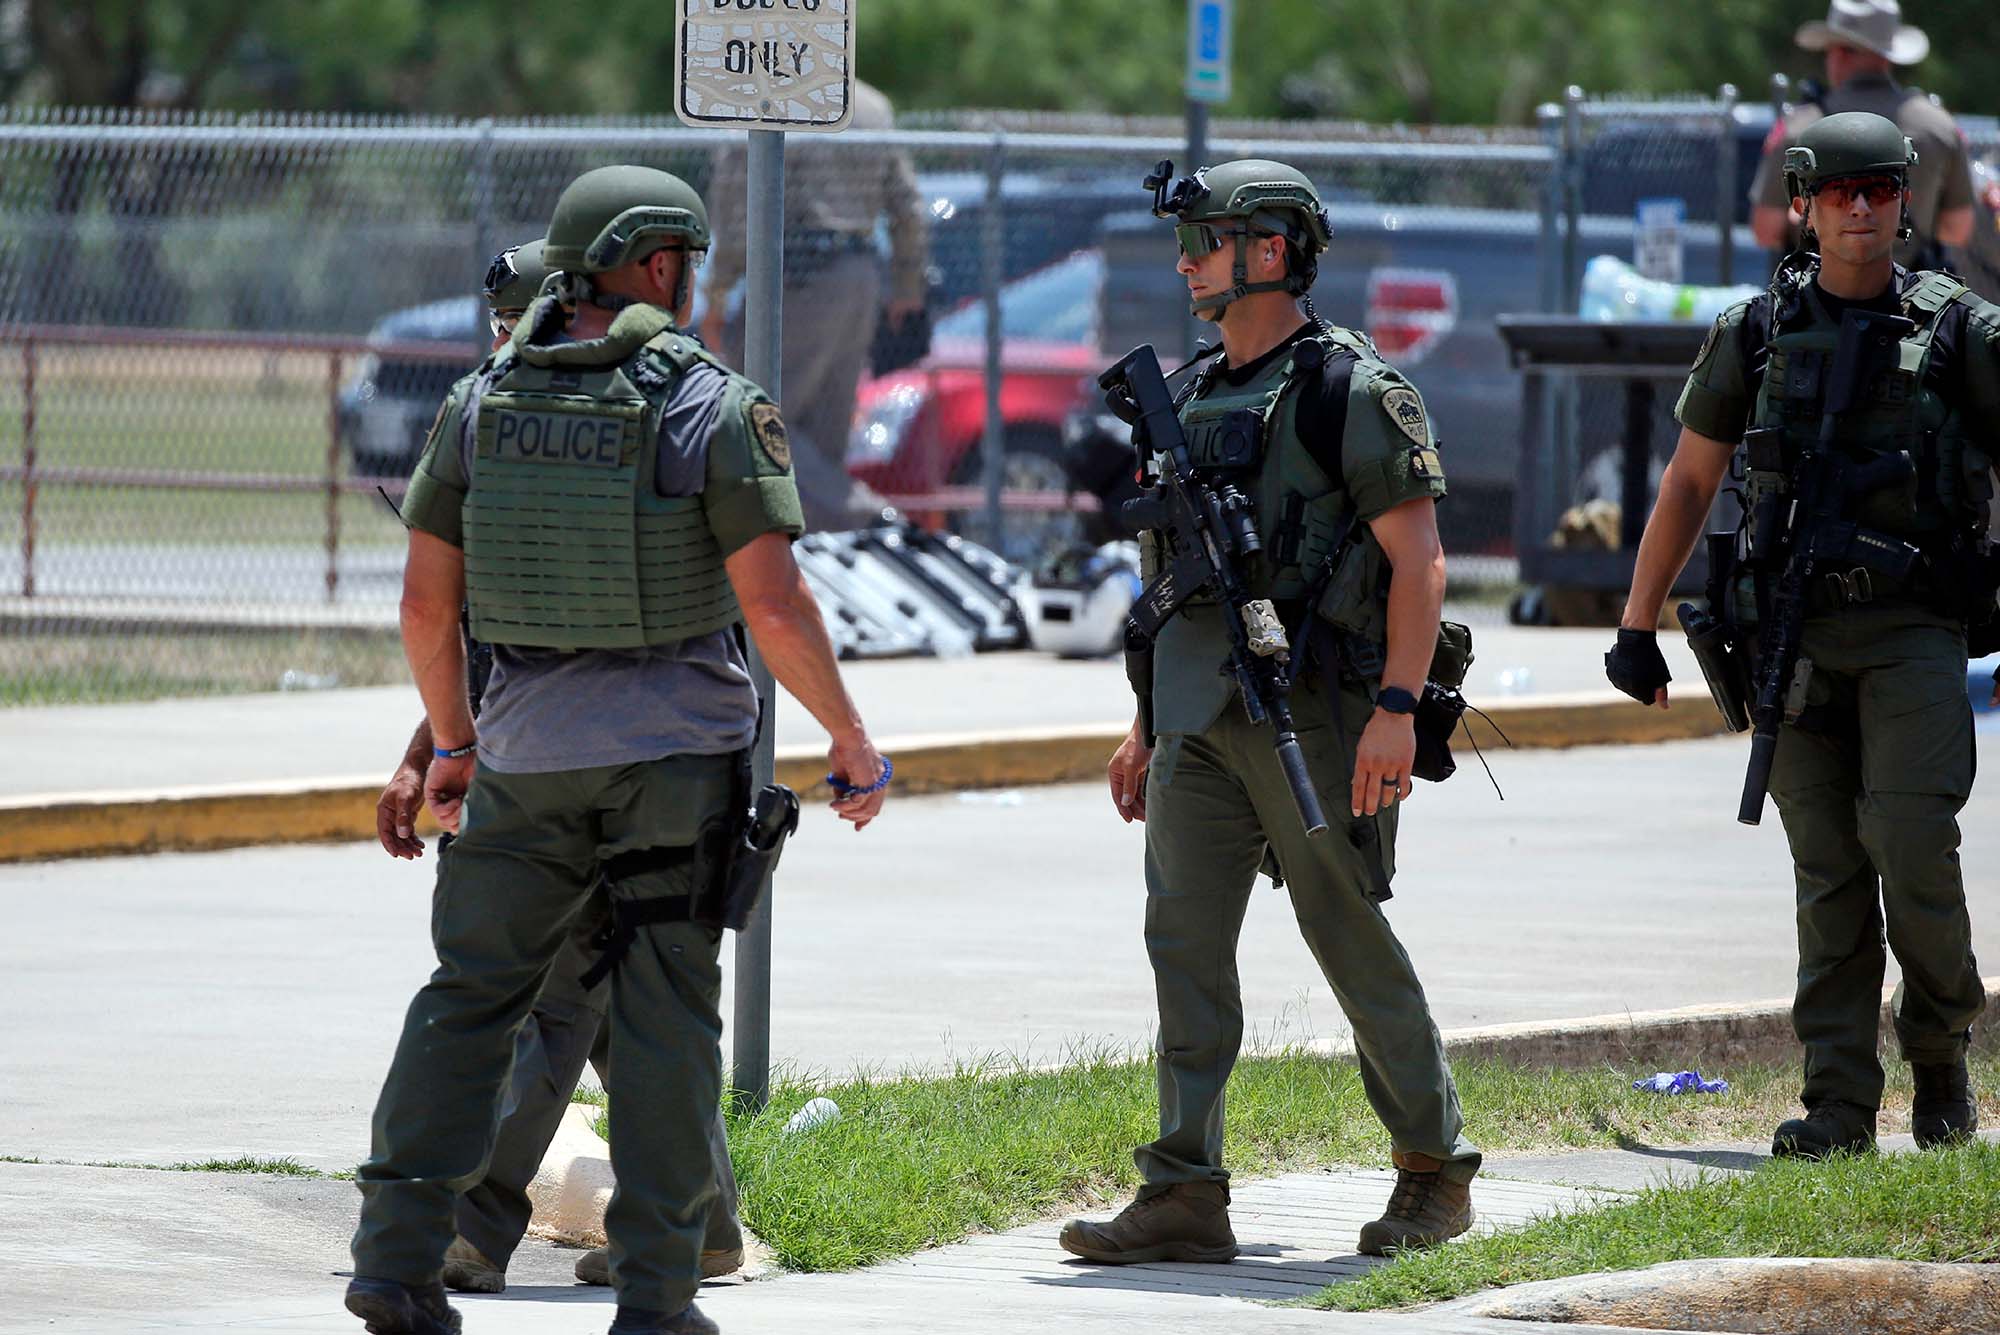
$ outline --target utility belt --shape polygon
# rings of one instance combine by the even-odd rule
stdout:
[[[1818,569],[1806,592],[1805,607],[1807,617],[1837,615],[1862,606],[1905,604],[1966,622],[1969,655],[1975,659],[2000,649],[2000,610],[1994,598],[2000,586],[2000,554],[1986,549],[1921,553],[1904,565],[1892,563],[1888,569],[1835,560]],[[1745,731],[1750,727],[1749,704],[1758,667],[1757,625],[1754,607],[1739,607],[1744,574],[1765,590],[1780,572],[1752,567],[1747,573],[1737,555],[1737,534],[1725,531],[1708,534],[1709,577],[1707,609],[1682,602],[1676,613],[1716,706],[1730,731]]]
[[[750,750],[738,753],[736,778],[728,811],[702,826],[693,845],[634,849],[605,859],[600,870],[612,887],[648,873],[692,870],[691,892],[627,900],[611,896],[609,918],[590,943],[600,954],[579,981],[591,988],[611,975],[643,929],[656,924],[694,922],[718,931],[744,929],[781,857],[785,843],[797,826],[801,806],[794,791],[782,784],[767,785],[750,798]]]
[[[797,281],[814,277],[840,259],[850,256],[878,253],[873,232],[857,232],[834,229],[801,229],[788,232],[785,237],[783,271],[786,281]]]

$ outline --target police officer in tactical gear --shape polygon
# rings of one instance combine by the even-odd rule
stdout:
[[[1903,479],[1847,498],[1841,519],[1922,553],[1904,580],[1827,562],[1804,607],[1799,688],[1788,696],[1769,780],[1795,861],[1800,959],[1793,1025],[1805,1051],[1802,1116],[1778,1126],[1772,1153],[1809,1158],[1872,1147],[1885,1076],[1876,1054],[1885,933],[1904,975],[1893,1002],[1895,1033],[1914,1076],[1913,1133],[1923,1147],[1959,1142],[1977,1125],[1965,1062],[1970,1027],[1984,1006],[1957,855],[1960,812],[1973,781],[1974,743],[1966,687],[1968,632],[1990,634],[1995,595],[1986,532],[1993,487],[1991,425],[2000,421],[2000,309],[1973,296],[1951,274],[1902,270],[1892,256],[1906,220],[1912,145],[1891,120],[1851,111],[1812,124],[1786,159],[1792,194],[1819,252],[1790,257],[1770,289],[1723,312],[1700,353],[1675,411],[1683,429],[1645,532],[1617,642],[1606,661],[1611,682],[1644,703],[1666,706],[1669,677],[1652,629],[1742,441],[1750,514],[1780,516],[1795,495],[1801,457],[1817,446],[1841,315],[1852,307],[1908,318],[1911,330],[1855,385],[1852,406],[1835,417],[1829,446],[1842,466],[1864,466],[1904,452],[1912,464],[1886,474]],[[1717,617],[1744,629],[1743,651],[1754,653],[1759,609],[1770,605],[1779,570],[1753,555],[1744,574],[1713,591]],[[1776,539],[1755,521],[1723,550],[1754,553]]]
[[[1294,644],[1320,647],[1289,696],[1299,742],[1332,828],[1308,837],[1266,727],[1251,723],[1225,666],[1231,647],[1215,602],[1194,600],[1166,621],[1155,642],[1151,703],[1155,748],[1138,720],[1107,768],[1118,815],[1146,823],[1146,940],[1159,998],[1160,1135],[1134,1155],[1145,1182],[1134,1202],[1109,1222],[1071,1221],[1060,1234],[1064,1249],[1097,1262],[1227,1261],[1238,1251],[1227,1214],[1229,1175],[1221,1160],[1225,1082],[1240,1048],[1243,1019],[1234,948],[1254,880],[1268,853],[1283,876],[1303,932],[1353,1029],[1366,1091],[1391,1134],[1397,1182],[1385,1215],[1361,1229],[1363,1252],[1432,1245],[1467,1230],[1473,1219],[1469,1188],[1481,1155],[1465,1137],[1456,1090],[1420,983],[1379,904],[1389,896],[1398,804],[1409,795],[1416,748],[1412,718],[1437,646],[1446,569],[1433,510],[1445,487],[1437,447],[1418,393],[1362,335],[1322,323],[1303,299],[1331,236],[1319,199],[1306,175],[1279,162],[1242,159],[1169,183],[1171,164],[1155,177],[1155,212],[1174,220],[1193,312],[1218,326],[1221,356],[1197,372],[1177,403],[1196,469],[1221,468],[1216,442],[1235,441],[1227,469],[1254,504],[1264,552],[1249,567],[1250,594],[1273,601]],[[1160,564],[1160,534],[1147,540],[1148,565]]]
[[[448,1335],[460,1326],[438,1280],[452,1232],[454,1198],[485,1169],[516,1038],[602,868],[617,916],[633,928],[610,976],[612,1158],[620,1180],[605,1219],[618,1304],[614,1335],[714,1331],[693,1304],[703,1233],[717,1190],[709,1134],[720,1098],[719,929],[703,909],[748,802],[742,779],[760,720],[741,633],[745,625],[777,678],[833,735],[829,766],[850,789],[832,808],[860,829],[882,808],[885,768],[842,684],[824,626],[788,546],[802,527],[782,419],[766,396],[682,334],[692,268],[708,241],[706,212],[692,188],[668,173],[626,165],[589,171],[562,192],[543,248],[575,308],[551,294],[530,305],[509,343],[444,404],[404,503],[411,544],[403,599],[404,639],[435,742],[425,801],[457,841],[442,858],[432,922],[440,967],[414,1000],[375,1114],[347,1306],[380,1335]],[[466,701],[460,602],[474,638],[495,647],[495,664],[476,729]]]
[[[527,1191],[569,1106],[586,1061],[608,1085],[608,981],[587,987],[580,981],[595,959],[593,940],[609,921],[609,900],[601,880],[589,903],[577,916],[519,1040],[491,1161],[484,1176],[460,1194],[454,1213],[457,1234],[446,1253],[441,1279],[448,1289],[495,1294],[504,1291],[508,1265],[531,1220],[533,1207]],[[421,857],[424,847],[414,828],[434,750],[428,717],[420,720],[403,759],[377,802],[378,836],[387,853],[402,860]],[[494,256],[483,286],[496,353],[510,341],[513,329],[553,272],[542,263],[540,238]],[[745,1258],[734,1177],[719,1109],[710,1134],[718,1188],[703,1241],[699,1267],[706,1278],[739,1270]],[[491,648],[468,644],[468,697],[476,720],[491,664]],[[575,1263],[576,1278],[585,1283],[610,1285],[608,1245],[584,1252]],[[454,395],[469,390],[475,371],[453,388]]]
[[[1803,216],[1795,212],[1784,166],[1786,152],[1812,124],[1830,115],[1864,110],[1889,118],[1914,140],[1918,156],[1910,175],[1911,195],[1905,219],[1910,234],[1897,244],[1896,261],[1917,268],[1940,254],[1938,246],[1966,246],[1974,232],[1972,181],[1963,137],[1952,115],[1921,90],[1897,83],[1894,69],[1919,64],[1930,53],[1930,40],[1921,28],[1903,23],[1898,0],[1830,0],[1827,19],[1801,24],[1794,41],[1802,50],[1824,53],[1826,90],[1792,107],[1770,132],[1750,190],[1752,229],[1761,245],[1778,252],[1795,246]]]

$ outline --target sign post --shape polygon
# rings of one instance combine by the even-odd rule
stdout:
[[[746,258],[744,373],[782,404],[782,283],[784,238],[784,132],[835,132],[847,126],[853,111],[854,0],[678,0],[675,59],[675,109],[681,120],[694,127],[748,130],[745,252]],[[737,936],[734,957],[731,1086],[754,1109],[763,1107],[769,1096],[772,887],[767,886],[754,916]],[[753,760],[753,784],[760,787],[773,781],[776,683],[752,646],[751,664],[762,720]]]
[[[1232,0],[1189,0],[1185,93],[1187,155],[1185,171],[1192,172],[1207,164],[1209,105],[1227,101],[1230,95]],[[1185,352],[1192,354],[1206,323],[1190,316],[1187,327]]]

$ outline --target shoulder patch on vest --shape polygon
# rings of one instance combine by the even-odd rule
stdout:
[[[1429,435],[1423,407],[1418,394],[1411,388],[1399,385],[1390,389],[1381,396],[1380,402],[1384,411],[1400,431],[1420,448],[1429,447]]]
[[[788,472],[791,468],[792,460],[787,431],[782,421],[780,410],[776,404],[764,402],[752,405],[749,411],[750,423],[758,444],[773,465]]]
[[[1718,315],[1705,336],[1693,364],[1694,368],[1698,370],[1708,364],[1715,350],[1725,323],[1725,316]]]

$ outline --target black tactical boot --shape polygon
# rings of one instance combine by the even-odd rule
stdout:
[[[1806,1116],[1785,1121],[1776,1129],[1771,1152],[1774,1157],[1822,1160],[1834,1154],[1872,1152],[1875,1147],[1875,1112],[1838,1100],[1825,1100],[1808,1109]]]
[[[1956,1063],[1924,1064],[1911,1063],[1915,1088],[1912,1105],[1912,1130],[1917,1146],[1926,1149],[1957,1146],[1970,1140],[1978,1125],[1976,1102],[1971,1093],[1965,1060],[1962,1056]]]
[[[608,1335],[718,1335],[719,1326],[691,1303],[679,1311],[670,1314],[619,1305]]]
[[[389,1280],[357,1276],[350,1282],[345,1295],[345,1304],[350,1312],[363,1320],[370,1335],[458,1335],[461,1329],[461,1315],[447,1303],[441,1283],[417,1288]]]

